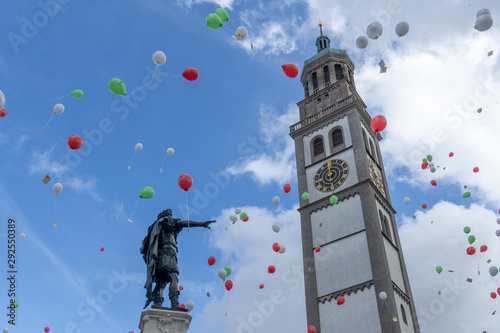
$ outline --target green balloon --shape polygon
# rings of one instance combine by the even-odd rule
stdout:
[[[441,266],[437,266],[436,269],[437,273],[441,273],[443,269],[442,268]]]
[[[109,87],[112,92],[117,95],[120,95],[125,96],[126,94],[126,88],[124,84],[120,79],[114,78],[109,81]]]
[[[16,301],[10,304],[10,308],[17,308],[19,305],[20,304]]]
[[[469,244],[473,244],[474,243],[476,239],[475,240],[475,236],[471,235],[471,237],[470,235],[468,239],[469,243]]]
[[[206,19],[206,25],[212,29],[217,29],[221,27],[222,27],[222,22],[220,17],[216,14],[209,14]]]
[[[228,277],[231,273],[232,271],[230,266],[226,266],[224,269],[226,272],[226,277]]]
[[[226,10],[222,8],[218,8],[215,12],[215,14],[219,16],[220,20],[223,22],[227,22],[229,19],[228,14]]]
[[[430,162],[432,162],[432,158],[433,160],[432,155],[428,154],[430,155],[427,155],[427,160]]]
[[[471,195],[472,194],[468,191],[463,194],[463,198],[469,198]]]
[[[140,198],[144,199],[148,199],[152,198],[154,194],[154,190],[150,187],[146,187],[142,189],[140,194]]]
[[[243,220],[247,218],[247,214],[244,212],[243,211],[240,215],[240,219]]]
[[[309,198],[309,194],[306,192],[305,191],[302,195],[302,198],[303,200],[307,200]]]
[[[464,230],[464,231],[466,234],[470,233],[471,229],[469,227],[465,227]]]
[[[476,111],[479,113],[483,112],[482,111],[482,108],[480,108]]]
[[[425,158],[423,158],[422,161],[424,163],[428,163],[427,159]]]
[[[70,94],[74,97],[78,99],[83,97],[83,95],[84,95],[82,90],[76,89],[78,90],[75,90]]]
[[[334,195],[333,194],[330,198],[330,201],[332,205],[333,205],[337,204],[338,200],[338,197]]]

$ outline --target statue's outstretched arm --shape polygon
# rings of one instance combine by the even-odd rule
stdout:
[[[182,227],[204,227],[210,229],[209,224],[217,222],[214,220],[212,220],[204,222],[197,222],[188,220],[178,221],[178,225]]]

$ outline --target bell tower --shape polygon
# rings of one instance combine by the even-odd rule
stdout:
[[[370,128],[371,118],[363,101],[356,91],[354,80],[354,65],[345,50],[330,48],[330,39],[323,34],[320,22],[320,36],[316,39],[317,54],[305,61],[301,76],[305,98],[299,102],[300,121],[290,127],[290,135],[295,141],[299,194],[308,193],[308,199],[300,199],[300,206],[307,316],[308,325],[315,325],[317,333],[354,332],[365,333],[420,332],[414,304],[387,184],[379,143],[382,137]],[[336,304],[341,296],[346,300],[342,305]]]

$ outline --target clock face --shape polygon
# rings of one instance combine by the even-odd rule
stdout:
[[[384,186],[383,183],[381,175],[378,169],[373,161],[369,158],[368,159],[369,169],[370,173],[370,177],[374,183],[381,193],[385,196]]]
[[[316,173],[314,180],[314,184],[317,190],[321,192],[330,192],[340,187],[344,183],[348,176],[349,170],[348,164],[344,160],[338,159],[334,159],[327,162],[320,167]]]

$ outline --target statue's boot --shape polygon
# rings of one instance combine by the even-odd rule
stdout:
[[[181,311],[185,311],[187,312],[188,310],[179,306],[178,298],[180,293],[179,291],[174,291],[176,292],[169,293],[169,298],[171,301],[171,309],[174,310]]]

